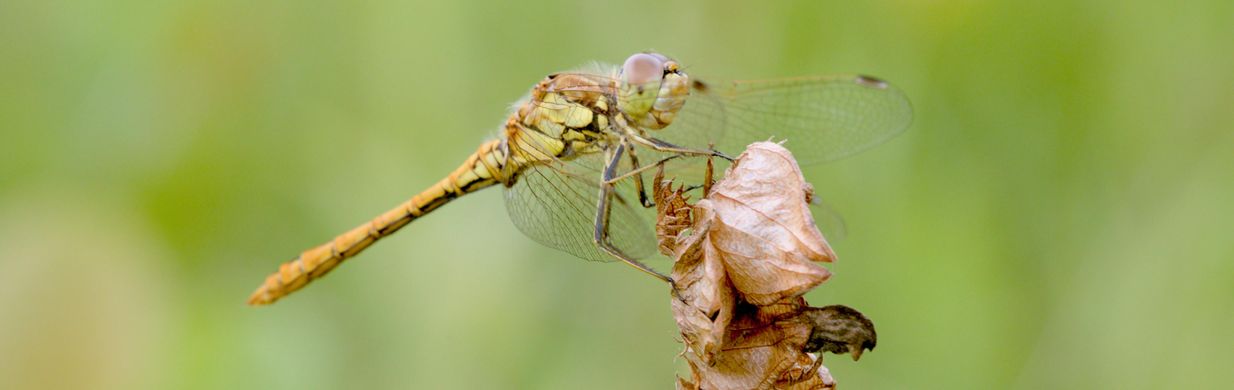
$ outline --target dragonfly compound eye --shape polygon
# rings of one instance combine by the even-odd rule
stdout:
[[[663,76],[664,68],[664,61],[651,54],[639,53],[629,57],[625,62],[622,68],[622,75],[625,82],[634,85],[639,85],[655,81]]]

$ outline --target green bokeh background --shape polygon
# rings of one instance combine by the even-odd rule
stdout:
[[[806,170],[808,178],[848,221],[832,280],[807,295],[815,304],[848,303],[873,317],[881,337],[878,348],[858,363],[832,356],[827,361],[842,387],[855,389],[1220,388],[1234,380],[1234,1],[1049,2],[909,1],[852,5],[841,2],[582,2],[564,1],[420,4],[396,1],[11,1],[0,1],[0,388],[286,388],[669,388],[683,365],[664,285],[619,265],[587,263],[531,243],[508,222],[499,189],[469,196],[406,228],[307,289],[267,309],[243,306],[244,298],[277,264],[385,210],[440,178],[497,129],[507,106],[543,75],[594,60],[617,62],[636,50],[655,49],[680,59],[694,75],[755,78],[843,72],[875,74],[901,87],[913,100],[917,118],[908,133],[864,155]]]

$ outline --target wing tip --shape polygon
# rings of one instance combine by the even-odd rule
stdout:
[[[878,78],[873,76],[858,74],[855,78],[856,83],[864,86],[879,89],[889,89],[890,84],[884,80]]]

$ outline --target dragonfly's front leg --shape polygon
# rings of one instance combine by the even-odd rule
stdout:
[[[614,148],[610,149],[607,162],[600,185],[598,206],[593,237],[594,243],[607,253],[621,260],[627,264],[639,270],[671,284],[673,280],[623,253],[620,249],[613,246],[608,240],[608,225],[611,212],[611,201],[614,195],[614,184],[611,180],[615,177],[623,154],[628,146],[624,143],[620,143]]]
[[[637,162],[635,162],[635,169],[618,176],[615,176],[607,181],[609,183],[616,184],[616,183],[634,176],[641,176],[641,173],[650,169],[659,167],[669,161],[680,157],[680,155],[673,155],[661,159],[654,163],[646,166],[638,166]],[[647,207],[655,206],[653,204]],[[633,149],[630,150],[632,153]]]
[[[644,168],[640,166],[638,159],[635,152],[636,148],[630,147],[628,151],[632,167],[632,170],[620,176],[613,178],[607,182],[616,182],[628,177],[633,176],[636,189],[638,193],[640,202],[644,208],[650,208],[656,206],[647,195],[645,189],[641,174],[643,171],[652,167],[662,167],[665,162],[674,158],[678,157],[678,155],[669,156],[660,160],[655,163]]]
[[[639,196],[639,200],[643,207],[648,208],[653,207],[654,205],[647,196],[645,191],[637,156],[634,148],[629,148],[628,151],[632,169],[634,173],[634,183]]]
[[[646,137],[636,134],[630,134],[628,139],[657,151],[692,156],[718,157],[732,162],[735,159],[719,151],[713,149],[705,150],[694,149],[680,146],[652,137]]]

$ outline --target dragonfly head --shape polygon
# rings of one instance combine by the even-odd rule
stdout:
[[[621,68],[618,97],[618,108],[634,123],[642,127],[652,129],[660,129],[669,125],[683,105],[689,94],[689,77],[680,68],[676,61],[657,53],[648,52],[634,54],[627,59]]]

